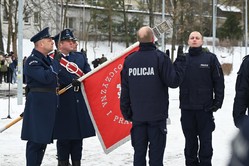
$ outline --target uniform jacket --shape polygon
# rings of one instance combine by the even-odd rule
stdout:
[[[120,105],[122,113],[125,119],[129,120],[142,121],[149,121],[160,120],[164,119],[168,117],[168,87],[175,88],[179,85],[183,76],[184,70],[184,62],[181,67],[180,64],[183,62],[176,62],[175,65],[179,64],[178,65],[178,71],[177,73],[171,61],[168,56],[164,53],[156,49],[155,45],[152,43],[140,43],[140,50],[128,56],[125,60],[123,68],[121,72],[121,96]]]
[[[224,77],[221,66],[216,56],[216,55],[206,51],[202,51],[202,47],[192,49],[186,54],[187,62],[187,68],[185,74],[184,80],[180,86],[180,108],[182,109],[201,110],[205,110],[209,108],[215,104],[219,108],[221,108],[223,102],[224,96]]]
[[[240,127],[245,118],[247,118],[246,112],[249,106],[249,58],[248,58],[249,56],[246,56],[243,61],[237,74],[236,87],[236,94],[234,99],[233,112],[233,116],[235,124],[238,127]]]
[[[54,138],[59,139],[80,139],[96,135],[95,133],[84,99],[81,90],[75,92],[73,87],[64,93],[59,96],[59,108],[56,115],[56,121],[54,134]],[[86,58],[85,54],[78,52],[73,52],[68,56],[68,61],[73,62],[85,73],[89,72],[91,70]],[[59,72],[58,74],[60,86],[62,88],[70,84],[73,80],[79,78],[74,74],[69,73],[64,67],[60,66]]]
[[[242,125],[240,126],[240,130],[236,136],[232,141],[232,151],[229,164],[227,165],[230,166],[247,166],[249,162],[249,131],[248,133],[249,120],[247,119],[246,118]]]
[[[51,143],[52,139],[53,128],[54,128],[55,117],[57,106],[57,96],[55,90],[57,86],[57,82],[58,62],[54,61],[51,61],[50,57],[46,57],[38,51],[34,49],[29,57],[28,57],[24,66],[24,73],[26,77],[27,81],[27,86],[30,88],[45,88],[54,89],[54,92],[30,92],[27,94],[24,112],[21,139],[26,140],[32,141],[38,143],[45,143],[43,144]]]

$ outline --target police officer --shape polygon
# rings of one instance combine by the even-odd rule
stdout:
[[[74,35],[72,30],[70,30],[70,35],[72,38],[73,48],[72,52],[77,52],[78,47],[78,43],[77,40],[78,40]]]
[[[22,127],[21,138],[23,140],[27,140],[26,153],[26,158],[27,166],[37,166],[41,165],[42,161],[46,148],[47,144],[51,143],[52,141],[53,132],[55,120],[55,116],[57,107],[57,98],[56,89],[57,85],[58,61],[52,61],[49,56],[47,56],[49,52],[53,50],[53,45],[54,43],[49,33],[49,28],[47,27],[35,35],[29,40],[34,43],[35,47],[30,55],[27,59],[24,66],[24,73],[26,77],[28,93],[27,93],[23,119],[23,123]]]
[[[183,82],[180,86],[180,98],[181,118],[181,122],[183,133],[185,137],[185,147],[184,151],[185,157],[185,162],[187,166],[212,166],[211,161],[213,153],[212,142],[212,132],[214,131],[215,127],[213,112],[216,112],[222,105],[224,97],[224,78],[220,63],[215,55],[209,52],[203,50],[202,46],[203,42],[203,37],[199,32],[195,31],[190,33],[188,41],[189,51],[186,55],[187,61],[187,67]]]
[[[101,64],[107,61],[107,59],[104,55],[103,53],[102,56],[100,59],[99,63]]]
[[[95,68],[99,66],[100,62],[100,58],[96,58],[96,59],[92,61],[93,67]]]
[[[238,166],[236,165],[244,166],[248,165],[249,161],[249,135],[248,133],[249,121],[247,113],[246,114],[249,104],[249,70],[248,72],[249,64],[249,55],[245,56],[238,72],[236,83],[236,92],[234,100],[233,111],[233,116],[234,122],[236,127],[240,129],[240,131],[233,141],[232,144],[232,155],[230,161],[229,166]]]
[[[80,51],[79,53],[78,48],[78,40],[74,35],[72,30],[69,32],[71,32],[70,35],[71,35],[73,39],[72,38],[73,46],[73,50],[69,53],[72,54],[76,54],[80,56],[85,56],[83,57],[85,62],[86,62],[86,65],[89,65],[88,62],[87,58],[86,53],[85,51]]]
[[[54,138],[57,139],[57,148],[58,160],[59,166],[68,166],[69,162],[69,156],[71,156],[72,164],[74,166],[80,166],[82,155],[82,139],[85,138],[90,137],[95,135],[95,132],[87,110],[86,105],[80,87],[81,83],[77,81],[78,76],[73,73],[70,73],[67,69],[62,66],[60,66],[58,75],[59,79],[60,88],[63,88],[71,83],[72,83],[74,87],[66,91],[66,92],[59,96],[59,109],[56,115],[56,120],[54,132]],[[70,52],[74,51],[73,44],[74,37],[71,34],[70,29],[66,29],[57,34],[54,38],[58,51],[65,58],[70,62],[72,62],[76,65],[85,73],[90,72],[90,67],[87,61],[85,56],[80,55]]]
[[[232,143],[232,154],[228,166],[248,166],[249,160],[249,134],[248,130],[249,124],[249,119],[245,119],[240,125],[240,130],[239,132],[233,140]]]
[[[143,26],[137,33],[138,41],[140,42],[138,51],[128,56],[125,60],[123,68],[121,72],[121,94],[120,105],[121,111],[125,119],[132,122],[131,137],[132,145],[134,149],[134,166],[146,166],[146,157],[148,146],[149,144],[149,164],[152,166],[163,166],[163,158],[166,142],[166,136],[167,132],[166,123],[166,119],[168,116],[168,87],[176,88],[180,83],[184,74],[185,66],[184,57],[180,58],[175,61],[175,67],[173,66],[169,57],[157,49],[154,43],[154,37],[152,29],[147,26]]]
[[[236,92],[234,100],[233,111],[233,116],[234,122],[236,127],[240,128],[241,126],[241,125],[245,119],[248,119],[248,114],[247,116],[246,112],[249,106],[249,70],[248,72],[249,66],[249,55],[246,55],[242,63],[238,72],[236,83]]]

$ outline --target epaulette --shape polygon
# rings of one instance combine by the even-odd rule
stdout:
[[[242,59],[244,60],[248,58],[249,56],[249,55],[247,55]]]
[[[209,56],[217,57],[217,55],[209,51],[207,51],[205,52],[204,53],[211,55]]]
[[[124,58],[125,59],[126,59],[138,51],[135,51],[131,53]]]

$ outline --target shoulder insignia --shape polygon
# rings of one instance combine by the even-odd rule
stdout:
[[[33,60],[29,62],[29,65],[36,64],[39,62],[37,60]]]

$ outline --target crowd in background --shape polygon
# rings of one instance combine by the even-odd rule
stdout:
[[[18,61],[17,60],[17,56],[13,53],[15,52],[11,52],[7,54],[0,54],[0,84],[4,83],[2,82],[9,83],[16,83],[17,79],[17,65]]]
[[[101,58],[97,58],[93,61],[92,62],[94,68],[98,67],[99,65],[107,61],[107,59],[104,55],[103,53]]]
[[[2,82],[9,83],[13,84],[17,82],[17,74],[18,68],[17,70],[18,64],[17,55],[13,52],[11,51],[10,53],[6,54],[0,53],[0,84],[4,83]],[[92,63],[94,68],[95,68],[106,61],[107,61],[107,58],[106,58],[103,53],[101,58],[96,58]],[[25,62],[27,57],[24,57],[23,60],[23,65]],[[26,83],[25,78],[24,76],[23,79],[23,83]]]

